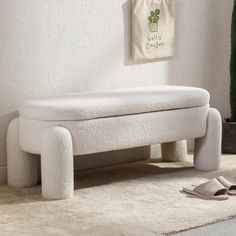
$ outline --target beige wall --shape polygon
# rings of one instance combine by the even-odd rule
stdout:
[[[162,84],[172,84],[198,86],[208,89],[212,96],[212,106],[217,107],[224,117],[229,115],[228,98],[228,81],[229,77],[228,68],[230,37],[229,30],[232,4],[232,0],[225,1],[219,0],[177,0],[177,10],[176,23],[177,27],[176,38],[177,49],[175,57],[171,60],[140,64],[134,64],[131,59],[130,44],[130,0],[114,0],[110,1],[96,0],[1,0],[0,5],[0,168],[0,177],[5,176],[6,158],[5,144],[7,124],[15,116],[19,103],[28,98],[49,95],[57,93],[112,88],[146,86]],[[144,150],[143,155],[147,155]]]

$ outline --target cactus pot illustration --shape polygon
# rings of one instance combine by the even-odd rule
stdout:
[[[154,10],[156,11],[151,11],[149,16],[148,18],[149,22],[148,26],[149,24],[149,28],[150,32],[158,32],[158,22],[160,18],[159,16],[160,14],[160,10],[158,9]]]

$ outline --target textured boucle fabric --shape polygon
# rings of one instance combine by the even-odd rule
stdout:
[[[194,159],[194,164],[195,168],[202,170],[213,170],[218,169],[220,165],[221,151],[222,128],[222,122],[220,114],[217,109],[210,108],[209,111],[207,121],[207,130],[205,136],[197,139],[195,140]]]
[[[41,159],[42,187],[42,194],[44,198],[49,199],[64,199],[69,198],[73,195],[74,187],[74,180],[73,155],[73,149],[71,136],[68,130],[64,128],[60,127],[51,127],[44,131],[43,135]]]
[[[20,117],[20,145],[23,150],[31,153],[40,154],[41,150],[42,136],[45,129],[52,126],[62,126],[69,130],[72,136],[74,151],[74,155],[85,154],[123,149],[136,147],[166,142],[170,142],[179,140],[204,136],[206,131],[206,122],[209,106],[207,105],[200,107],[165,111],[161,112],[156,112],[125,116],[121,116],[79,121],[43,121],[26,119]]]
[[[163,161],[173,162],[180,161],[185,161],[187,156],[187,144],[186,140],[182,140],[178,141],[166,143],[161,144],[161,154]]]
[[[104,117],[118,116],[125,115],[159,111],[174,109],[189,108],[194,107],[203,106],[209,103],[209,94],[206,90],[192,87],[176,86],[159,86],[155,87],[147,87],[101,91],[97,92],[84,92],[60,95],[38,99],[30,100],[25,101],[20,107],[20,116],[27,119],[59,121],[64,120],[85,120]]]
[[[209,93],[202,89],[195,88],[168,86],[160,86],[155,88],[149,88],[129,89],[67,95],[28,101],[20,107],[20,118],[12,122],[16,126],[9,126],[9,133],[8,146],[15,145],[16,147],[9,151],[9,179],[14,179],[14,168],[18,171],[19,181],[15,181],[18,186],[25,186],[34,181],[30,174],[35,171],[35,165],[30,168],[32,156],[28,158],[22,153],[41,154],[42,195],[48,199],[65,199],[73,196],[73,155],[79,155],[138,147],[161,143],[163,159],[168,160],[185,159],[187,153],[186,142],[181,140],[196,138],[195,165],[198,170],[211,170],[219,167],[219,156],[220,140],[212,136],[215,132],[219,136],[220,116],[217,110],[209,108]],[[16,186],[13,182],[9,181],[9,185]],[[15,167],[14,158],[19,165]],[[25,176],[29,176],[29,180],[25,180]]]
[[[17,171],[19,177],[18,186],[25,186],[27,182],[31,183],[34,180],[25,180],[24,176],[31,178],[31,174],[35,167],[31,169],[27,167],[30,162],[25,159],[34,159],[31,157],[24,157],[19,151],[20,147],[25,152],[41,154],[42,192],[44,197],[48,199],[65,199],[71,197],[73,193],[73,155],[114,150],[147,145],[158,143],[162,143],[164,160],[175,160],[175,158],[183,159],[186,154],[186,143],[183,141],[177,141],[189,138],[195,138],[196,142],[195,153],[195,167],[200,170],[214,170],[219,167],[220,159],[220,151],[221,119],[218,111],[207,106],[201,107],[164,111],[125,116],[121,116],[79,121],[68,121],[55,123],[51,121],[28,120],[23,118],[17,119],[12,122],[15,126],[10,125],[9,130],[9,144],[15,144],[17,148],[10,152],[10,160],[15,160],[20,163],[15,167],[15,162],[9,162],[9,169],[13,171],[9,172],[9,180],[13,177],[15,168],[23,172]],[[20,120],[20,128],[18,129],[18,123]],[[20,143],[18,140],[18,132],[19,133]],[[20,158],[18,157],[18,153],[20,153]]]

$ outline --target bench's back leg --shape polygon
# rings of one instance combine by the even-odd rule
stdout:
[[[62,127],[51,127],[46,129],[43,135],[42,140],[41,163],[42,192],[43,197],[47,199],[65,199],[70,197],[73,195],[74,185],[73,162],[73,155],[72,138],[70,132],[66,129]]]
[[[178,141],[166,143],[161,144],[161,150],[162,160],[166,162],[171,162],[182,161],[186,160],[187,156],[187,145],[186,140],[181,140],[179,141]]]
[[[38,170],[37,159],[31,154],[25,152],[20,149],[19,144],[19,123],[18,118],[11,122],[8,128],[7,137],[7,167],[8,183],[10,186],[17,187],[29,187],[34,185],[37,184],[38,178]]]
[[[218,169],[220,165],[221,151],[221,147],[222,127],[222,123],[220,113],[215,109],[210,107],[207,120],[207,124],[206,133],[204,137],[198,138],[195,141],[194,161],[194,165],[196,169],[208,171]]]

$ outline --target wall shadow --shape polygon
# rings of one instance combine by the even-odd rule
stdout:
[[[207,89],[211,94],[211,106],[218,108],[223,116],[229,114],[228,96],[229,86],[229,78],[230,36],[230,25],[233,0],[228,1],[214,0],[209,0],[204,2],[194,1],[176,1],[176,56],[168,63],[168,83],[175,85],[183,85],[201,87]],[[224,17],[219,17],[220,14]]]

